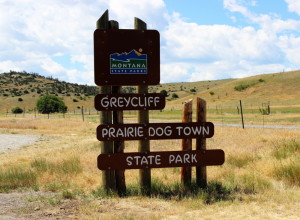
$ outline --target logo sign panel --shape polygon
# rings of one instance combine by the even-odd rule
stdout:
[[[133,140],[150,139],[148,140],[171,139],[175,139],[198,138],[211,138],[214,134],[214,125],[210,122],[201,122],[203,123],[195,122],[190,122],[186,123],[161,123],[139,124],[121,124],[99,125],[97,128],[97,137],[99,141],[112,141]]]
[[[100,86],[107,85],[157,85],[160,81],[160,45],[159,32],[155,30],[138,30],[116,29],[96,29],[94,33],[94,61],[95,83]]]
[[[97,94],[95,97],[94,101],[95,109],[99,111],[109,111],[130,110],[159,110],[164,109],[165,105],[165,97],[163,94],[157,93],[149,93],[145,94]]]
[[[147,54],[141,54],[142,50],[140,47],[139,52],[134,49],[128,53],[126,52],[119,54],[120,53],[115,53],[110,55],[110,74],[146,74],[148,73],[147,62]]]
[[[97,159],[98,168],[101,170],[106,170],[113,169],[111,170],[134,169],[156,168],[175,167],[200,166],[222,165],[225,160],[225,154],[223,150],[215,149],[217,150],[203,150],[181,151],[169,151],[159,152],[137,153],[127,153],[105,154],[100,154]]]

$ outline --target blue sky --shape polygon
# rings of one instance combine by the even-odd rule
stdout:
[[[161,40],[161,82],[189,82],[194,81],[244,77],[259,74],[295,70],[300,69],[300,0],[194,0],[132,0],[128,1],[118,0],[51,0],[40,1],[32,0],[0,0],[0,72],[5,72],[10,70],[36,72],[45,76],[52,76],[68,82],[94,85],[93,61],[93,35],[96,21],[107,8],[110,14],[110,19],[119,21],[121,28],[133,28],[133,17],[138,17],[148,24],[148,29],[155,29],[160,32]]]

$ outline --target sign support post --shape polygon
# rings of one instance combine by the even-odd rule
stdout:
[[[125,173],[125,170],[115,170],[115,175],[116,189],[119,195],[125,195],[126,193]],[[123,111],[119,110],[120,111],[113,111],[112,116],[113,120],[113,124],[123,124]],[[124,141],[114,141],[114,153],[124,153]],[[109,20],[109,28],[112,29],[119,29],[119,25],[117,21],[115,21],[111,20],[110,22]],[[121,94],[121,92],[122,86],[112,86],[112,94]]]
[[[150,194],[151,190],[151,171],[150,167],[145,169],[140,169],[139,174],[140,172],[140,183],[141,189],[144,194]],[[149,122],[149,111],[145,110],[140,110],[138,113],[138,123],[148,124]],[[141,152],[150,152],[150,141],[148,140],[139,140],[139,147],[138,151]],[[141,30],[146,30],[147,28],[147,24],[138,18],[134,18],[134,29]],[[139,85],[138,88],[138,93],[144,94],[148,93],[148,85]]]
[[[207,186],[207,177],[206,166],[200,166],[196,167],[196,184],[201,188],[206,188]],[[206,101],[198,97],[197,100],[197,105],[196,110],[197,108],[197,114],[196,119],[197,117],[197,122],[206,122]],[[197,138],[196,141],[196,150],[203,150],[204,153],[206,150],[206,138]]]
[[[192,99],[190,99],[186,101],[183,106],[183,117],[182,122],[192,122]],[[191,184],[192,170],[192,168],[190,167],[182,167],[181,170],[181,183],[185,186],[187,186]],[[182,150],[185,151],[191,151],[192,149],[192,138],[185,138],[187,139],[182,139]]]
[[[115,171],[113,170],[105,170],[107,171],[103,171],[102,180],[104,188],[108,191],[110,190],[114,190],[116,189],[115,180]],[[108,29],[109,27],[108,14],[108,10],[106,10],[96,23],[96,28],[99,29]],[[110,111],[101,111],[101,115],[100,122],[102,124],[112,124],[112,112]],[[101,153],[113,153],[113,142],[111,141],[103,141],[101,145]],[[101,94],[111,94],[111,86],[101,86]]]

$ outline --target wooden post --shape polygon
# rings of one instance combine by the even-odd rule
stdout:
[[[122,196],[126,194],[126,189],[125,174],[125,170],[115,170],[115,175],[116,189],[119,195]],[[113,124],[123,124],[123,111],[113,111]],[[124,141],[114,141],[114,153],[124,153]],[[120,94],[122,89],[122,86],[112,86],[112,94]],[[119,25],[117,21],[109,21],[109,28],[112,29],[119,29]]]
[[[183,106],[183,115],[182,122],[192,122],[192,99],[190,99],[186,101]],[[190,167],[182,167],[181,170],[181,182],[184,186],[188,186],[191,184],[192,168]],[[184,151],[188,151],[192,150],[192,139],[190,138],[186,138],[188,139],[182,139],[182,150]]]
[[[196,182],[198,186],[202,188],[206,188],[207,186],[207,177],[206,166],[199,166],[201,167],[196,167]],[[197,108],[197,113],[196,118],[197,122],[206,122],[206,101],[198,97],[197,100],[197,105],[196,110]],[[196,150],[203,150],[203,153],[205,153],[206,147],[206,138],[196,138]]]
[[[84,112],[83,105],[81,109],[82,117],[83,122],[84,120]]]
[[[147,169],[142,169],[138,172],[140,172],[140,184],[142,192],[143,193],[149,195],[151,191],[151,169],[149,168],[145,168]],[[146,110],[140,110],[138,113],[138,123],[147,124],[149,123],[149,112]],[[150,141],[148,140],[139,140],[139,147],[138,151],[141,152],[149,152],[150,150]],[[134,22],[134,29],[142,30],[146,30],[148,28],[147,27],[146,23],[141,20],[135,17]],[[141,85],[139,86],[138,87],[138,93],[144,94],[148,93],[148,86],[146,85]]]
[[[242,126],[244,130],[244,120],[243,116],[242,103],[240,99],[240,108],[241,112]]]
[[[107,191],[111,190],[115,190],[115,173],[112,169],[107,171],[103,171],[102,178],[103,185],[104,187]],[[106,10],[103,15],[99,18],[96,24],[96,28],[99,29],[107,29],[109,28],[108,15],[108,10]],[[102,124],[112,124],[112,112],[110,111],[101,111],[101,115],[100,122]],[[111,141],[105,141],[101,143],[101,153],[113,153],[113,142]],[[111,94],[111,86],[103,86],[100,88],[101,94]]]

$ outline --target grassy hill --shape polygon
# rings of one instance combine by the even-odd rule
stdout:
[[[55,79],[51,77],[45,77],[35,73],[19,72],[10,71],[12,72],[0,74],[0,112],[4,112],[9,111],[10,113],[11,108],[18,106],[24,109],[29,110],[33,110],[36,104],[37,99],[41,96],[45,94],[52,94],[61,97],[67,105],[69,110],[79,109],[82,105],[86,108],[93,109],[93,97],[99,93],[99,89],[95,86],[80,85],[66,82]]]
[[[229,79],[183,83],[168,83],[149,87],[149,92],[159,92],[164,90],[168,93],[166,109],[181,109],[184,101],[191,98],[200,97],[206,100],[209,106],[216,106],[220,105],[233,107],[237,105],[240,99],[247,105],[259,106],[263,103],[269,102],[274,106],[295,106],[300,105],[300,71],[285,72],[270,74],[265,74],[239,79]],[[51,77],[45,77],[35,73],[19,72],[10,71],[12,72],[0,74],[0,112],[4,113],[14,107],[18,106],[26,109],[26,111],[34,109],[36,101],[42,94],[53,94],[63,98],[70,111],[76,110],[83,106],[84,108],[94,110],[94,96],[99,93],[99,87],[85,85],[81,85],[60,81]],[[136,87],[127,87],[123,87],[123,92],[136,92]]]
[[[236,106],[240,100],[241,100],[248,105],[259,106],[263,103],[270,103],[274,106],[291,106],[300,105],[300,71],[293,71],[289,72],[286,72],[270,74],[264,74],[238,79],[222,81],[219,85],[207,89],[202,89],[193,94],[169,102],[169,107],[177,108],[185,100],[197,96],[206,100],[209,105]]]

